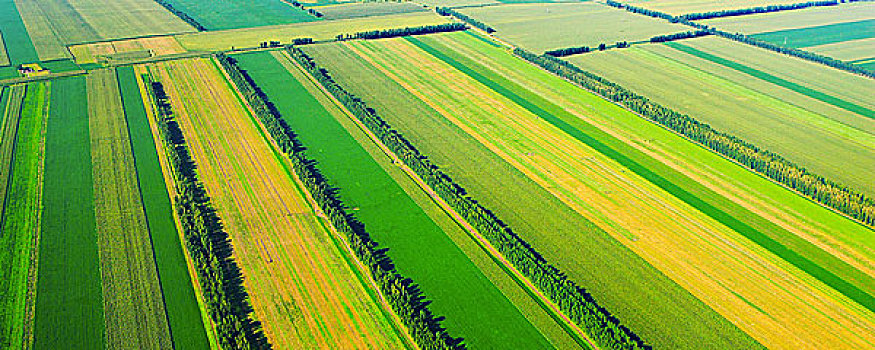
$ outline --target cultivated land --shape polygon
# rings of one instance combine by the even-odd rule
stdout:
[[[870,195],[875,195],[875,186],[868,175],[875,172],[875,159],[871,156],[875,150],[875,119],[837,106],[827,97],[826,101],[811,98],[813,92],[802,89],[791,90],[772,81],[745,73],[680,50],[668,45],[637,45],[629,49],[594,53],[569,57],[568,61],[646,96],[659,103],[712,125],[716,128],[733,134],[779,154],[819,174],[853,187]],[[849,86],[857,86],[857,90],[875,89],[875,83],[867,79],[836,70],[773,53],[769,59],[797,67],[792,76],[801,79],[799,83],[818,82],[819,76],[838,77],[843,83],[836,83],[835,88],[818,90],[829,97],[844,99]],[[736,43],[710,38],[682,41],[682,45],[693,47],[706,41],[719,45],[754,53],[761,51]],[[757,69],[774,75],[774,70]],[[648,74],[639,74],[643,68]]]
[[[731,1],[715,0],[628,0],[621,2],[674,15],[681,15],[691,13],[718,11],[724,10],[743,9],[763,6],[800,3],[800,0],[735,0]]]
[[[837,59],[851,62],[855,64],[875,59],[875,36],[863,39],[846,41],[828,44],[806,47],[805,50],[818,53]]]
[[[181,47],[173,36],[160,36],[158,37],[152,37],[86,44],[70,46],[70,50],[75,59],[77,64],[90,64],[102,61],[118,60],[123,55],[127,55],[131,56],[138,55],[148,57],[169,55],[182,53],[187,51]]]
[[[117,72],[125,116],[129,133],[139,187],[155,258],[174,349],[204,349],[209,347],[204,325],[194,292],[191,277],[189,276],[183,249],[174,219],[166,184],[163,177],[156,149],[156,144],[152,136],[141,90],[137,81],[133,67],[117,68]]]
[[[596,47],[600,44],[612,45],[619,41],[632,42],[646,40],[656,35],[687,31],[689,27],[631,13],[595,3],[537,3],[535,4],[515,4],[459,9],[460,12],[487,24],[497,31],[495,35],[514,44],[539,53],[546,50],[569,47],[584,46]]]
[[[835,291],[854,296],[856,287],[871,292],[872,257],[866,241],[867,229],[819,207],[645,121],[574,88],[464,34],[430,36],[412,46],[400,40],[343,44],[364,60],[421,99],[439,111],[441,115],[592,222],[726,318],[715,325],[730,321],[766,346],[780,348],[812,344],[849,348],[870,344],[873,317],[866,295],[856,304]],[[691,308],[681,308],[676,319],[667,318],[664,310],[654,314],[659,318],[642,322],[654,308],[653,302],[633,313],[634,305],[617,303],[623,296],[641,302],[640,291],[617,288],[606,294],[597,281],[584,281],[598,299],[656,346],[697,348],[710,331],[691,332],[686,336],[679,336],[685,329],[703,325]],[[488,203],[540,251],[575,278],[593,278],[577,267],[590,255],[578,253],[594,244],[589,236],[583,242],[568,242],[569,236],[552,237],[524,231],[526,222],[519,226],[492,203]],[[470,146],[450,160],[450,169],[472,167]],[[724,346],[750,347],[743,333],[732,340],[723,337]],[[835,329],[858,329],[830,340]],[[458,143],[456,139],[442,142],[434,148],[447,148]],[[422,139],[446,139],[447,132],[435,133]],[[857,287],[833,282],[834,273]],[[424,116],[406,111],[406,115],[420,123]],[[542,97],[520,88],[516,83],[534,90]],[[490,171],[490,180],[500,178],[499,172]],[[794,254],[800,254],[817,266],[796,258]],[[401,132],[413,136],[412,130],[399,126]],[[730,326],[717,333],[733,334]],[[448,69],[446,62],[467,74]],[[440,165],[431,149],[425,150]],[[513,198],[504,197],[502,202],[515,202]],[[501,113],[487,111],[491,108],[501,109]],[[432,132],[426,126],[418,132]],[[817,265],[830,270],[826,274]],[[605,275],[617,276],[616,270]]]
[[[7,51],[5,46],[5,42],[3,41],[2,32],[0,32],[0,66],[5,66],[10,65],[10,63]]]
[[[394,326],[389,313],[383,309],[369,281],[352,265],[353,261],[307,201],[290,172],[291,166],[273,146],[212,61],[204,58],[151,65],[149,70],[164,85],[198,167],[198,171],[230,237],[235,262],[242,268],[244,284],[254,309],[254,317],[261,322],[269,342],[276,348],[395,348],[405,346],[400,330]]]
[[[409,2],[366,2],[364,3],[351,3],[321,6],[315,9],[324,15],[323,19],[344,19],[362,17],[379,16],[415,12],[424,12],[428,10],[423,7]]]
[[[784,11],[707,19],[697,22],[711,26],[730,32],[739,32],[747,34],[753,34],[834,24],[861,21],[875,18],[875,4],[867,2],[844,4],[840,6],[818,7],[812,7],[800,10]]]
[[[264,26],[293,23],[314,21],[319,19],[282,0],[257,0],[245,1],[223,0],[214,1],[200,0],[164,0],[175,8],[187,14],[208,30],[218,30]]]
[[[111,348],[167,348],[172,347],[163,298],[155,264],[151,240],[142,203],[132,150],[118,83],[113,69],[91,71],[87,77],[90,139],[94,186],[94,201],[100,258],[107,346]]]
[[[0,32],[2,32],[4,42],[10,61],[15,64],[28,63],[35,62],[39,60],[37,53],[25,27],[14,1],[10,0],[0,1]]]
[[[875,19],[869,19],[853,22],[847,22],[817,26],[760,33],[752,35],[754,38],[792,48],[800,48],[821,45],[832,44],[847,41],[865,39],[875,37]]]
[[[42,148],[43,133],[48,104],[48,86],[36,82],[27,87],[27,93],[25,97],[25,86],[15,86],[3,90],[2,106],[5,110],[3,138],[0,144],[4,152],[1,175],[6,178],[2,192],[3,196],[2,220],[0,221],[0,284],[0,348],[20,348],[32,334],[32,321],[33,283],[32,276],[35,245],[40,220],[39,209],[43,157]],[[6,152],[11,152],[7,158]]]
[[[399,272],[415,281],[430,301],[429,308],[438,315],[447,317],[442,323],[453,336],[461,337],[470,347],[494,347],[512,343],[523,348],[568,347],[575,346],[556,332],[557,325],[511,281],[485,256],[445,214],[416,188],[414,183],[373,146],[356,126],[313,86],[302,73],[285,57],[279,57],[280,62],[266,53],[238,56],[242,68],[247,69],[278,108],[325,175],[340,191],[340,196],[377,242],[387,249]]]
[[[45,138],[45,158],[42,195],[42,214],[40,221],[33,349],[84,348],[104,348],[104,317],[99,255],[95,216],[89,133],[89,123],[85,77],[75,77],[51,81],[51,99]]]
[[[430,12],[418,12],[405,14],[329,21],[321,21],[317,23],[305,23],[221,31],[181,35],[177,37],[180,44],[188,50],[201,51],[227,50],[235,48],[257,47],[261,42],[275,40],[288,44],[293,38],[309,37],[315,40],[334,40],[337,35],[381,29],[411,27],[449,23],[449,19]]]
[[[501,2],[493,0],[418,0],[415,2],[426,5],[430,7],[453,7],[474,6],[478,6],[500,4]]]

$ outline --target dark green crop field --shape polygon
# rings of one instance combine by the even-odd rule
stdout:
[[[755,34],[750,36],[758,39],[788,47],[797,48],[807,47],[875,37],[875,19],[861,21],[832,24],[827,25],[777,31]]]
[[[293,23],[315,21],[317,18],[298,8],[292,6],[280,0],[250,0],[246,1],[224,0],[211,1],[201,0],[166,0],[177,9],[183,11],[209,30],[218,30],[244,28]]]
[[[39,61],[37,54],[26,28],[23,23],[18,11],[13,0],[0,0],[0,31],[2,33],[9,59],[12,64],[31,63]]]

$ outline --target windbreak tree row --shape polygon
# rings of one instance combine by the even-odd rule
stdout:
[[[463,14],[450,8],[446,7],[436,7],[435,10],[439,15],[445,16],[449,16],[454,17],[458,19],[484,31],[487,33],[492,33],[496,31],[496,30],[484,23],[480,21]]]
[[[814,1],[792,4],[776,5],[762,6],[750,8],[694,13],[686,14],[679,17],[688,20],[697,20],[744,15],[773,12],[802,9],[810,7],[821,6],[832,6],[840,4],[838,0],[829,0],[825,1]]]
[[[416,343],[423,349],[465,349],[460,339],[452,338],[440,324],[439,317],[435,316],[428,307],[423,294],[412,280],[403,276],[396,270],[392,261],[372,238],[362,223],[349,213],[337,194],[337,190],[332,187],[312,159],[308,158],[304,147],[276,108],[245,70],[240,69],[233,58],[219,53],[216,57],[250,105],[275,142],[290,159],[297,176],[305,186],[318,206],[329,219],[334,228],[343,235],[357,258],[365,266],[394,311],[405,325]]]
[[[666,42],[684,39],[705,36],[711,34],[705,30],[698,30],[696,31],[690,31],[678,33],[664,35],[660,35],[656,36],[650,38],[649,41],[653,43]]]
[[[164,7],[169,11],[187,23],[195,28],[199,31],[206,31],[207,29],[196,20],[184,12],[180,10],[175,8],[172,4],[164,0],[155,0],[158,4]]]
[[[820,203],[843,213],[868,225],[875,225],[875,201],[868,197],[850,188],[813,173],[773,152],[766,150],[727,133],[715,130],[707,124],[699,121],[687,115],[674,111],[592,73],[583,70],[565,61],[550,56],[534,54],[518,48],[513,51],[518,56],[603,97],[621,104],[645,117],[670,129],[702,145],[737,162],[750,169],[790,188]]]
[[[602,347],[608,349],[649,349],[640,338],[596,302],[588,292],[570,280],[557,268],[549,263],[493,213],[468,195],[465,189],[454,181],[414,147],[411,143],[362,101],[337,83],[326,69],[321,67],[308,55],[297,47],[289,47],[290,55],[313,76],[411,169],[432,189],[470,224],[476,228],[491,244],[525,276],[531,281],[572,320],[579,325]]]
[[[224,349],[249,349],[256,348],[260,338],[248,331],[243,322],[248,318],[238,310],[243,310],[241,298],[235,298],[230,295],[239,287],[239,282],[232,281],[226,256],[227,246],[227,235],[223,232],[219,218],[215,212],[195,171],[195,163],[191,157],[180,127],[174,119],[173,111],[162,84],[158,82],[148,82],[150,94],[157,108],[156,116],[159,133],[168,158],[176,192],[174,199],[176,211],[184,233],[184,243],[192,259],[203,294],[207,311],[215,326],[220,346]]]
[[[357,39],[371,39],[388,38],[413,35],[418,35],[435,33],[459,31],[468,29],[466,25],[462,23],[444,23],[446,24],[431,25],[378,30],[359,32],[353,34],[337,35],[336,39],[339,41]]]

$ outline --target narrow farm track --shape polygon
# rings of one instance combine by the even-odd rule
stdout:
[[[243,271],[244,283],[254,309],[255,318],[261,322],[268,339],[275,348],[392,348],[402,346],[401,341],[375,303],[361,285],[335,245],[285,168],[284,160],[276,156],[256,123],[211,60],[196,59],[156,64],[153,71],[164,84],[198,166],[198,170],[231,238],[235,259]]]
[[[94,189],[94,198],[103,290],[107,348],[140,348],[171,349],[172,344],[150,236],[142,204],[130,140],[118,84],[114,70],[106,69],[91,72],[87,77],[88,98]]]

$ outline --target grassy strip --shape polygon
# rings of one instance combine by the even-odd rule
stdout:
[[[38,228],[40,216],[38,212],[42,161],[41,148],[43,129],[48,98],[46,85],[38,83],[28,86],[28,94],[16,102],[21,108],[16,108],[15,114],[20,112],[15,143],[14,154],[9,165],[10,170],[14,170],[9,183],[0,231],[0,348],[19,348],[25,345],[25,325],[27,321],[28,277],[33,261],[35,238]],[[20,86],[21,91],[24,92],[24,87]]]
[[[434,299],[428,307],[436,313],[447,317],[443,323],[452,332],[463,336],[466,344],[472,347],[498,347],[512,344],[524,348],[541,348],[550,346],[546,340],[520,313],[427,215],[351,136],[343,127],[283,66],[267,53],[238,56],[240,63],[260,85],[282,113],[291,130],[297,132],[302,143],[309,146],[308,154],[314,158],[332,185],[340,188],[339,197],[356,215],[375,239],[389,247],[389,254],[400,272],[416,281],[424,294]]]
[[[669,42],[664,44],[680,51],[681,51],[747,74],[821,101],[863,116],[870,118],[875,118],[875,111],[853,103],[815,90],[792,82],[762,71],[711,54],[676,42]]]
[[[40,62],[35,48],[13,0],[4,0],[0,2],[0,30],[3,34],[3,38],[8,56],[8,60],[13,64]]]
[[[818,26],[784,30],[754,34],[749,36],[754,38],[788,47],[799,48],[828,44],[875,37],[875,19],[861,21],[840,23]]]
[[[770,223],[753,213],[725,199],[715,203],[719,195],[675,171],[628,146],[623,147],[621,142],[540,97],[529,92],[512,82],[492,73],[475,62],[467,61],[463,63],[439,50],[415,38],[407,39],[427,52],[456,68],[582,142],[611,158],[630,170],[705,214],[720,222],[793,265],[833,288],[868,309],[875,311],[875,298],[871,295],[822,266],[819,262],[850,274],[864,285],[872,285],[872,278],[844,262],[824,252],[810,243]],[[768,232],[754,227],[747,220],[758,221],[758,226],[769,228]],[[769,235],[780,234],[779,239]],[[811,261],[812,255],[819,261]],[[785,245],[789,241],[792,246]]]
[[[45,156],[45,171],[42,202],[43,206],[39,246],[39,259],[33,349],[96,349],[104,347],[104,329],[103,306],[95,219],[87,102],[84,76],[52,81],[52,99],[46,133]]]
[[[136,79],[133,67],[117,68],[117,74],[129,132],[141,197],[151,238],[173,344],[174,348],[179,350],[208,348],[209,344],[187,267],[182,247],[172,214],[172,210],[158,158],[157,150],[149,126],[145,108]]]
[[[0,98],[0,105],[4,108],[2,124],[2,139],[0,139],[0,229],[4,220],[5,205],[8,198],[7,194],[9,182],[11,178],[12,164],[17,135],[17,131],[22,110],[22,105],[25,95],[26,86],[15,86],[3,90],[2,98]],[[0,231],[1,238],[4,231]]]

